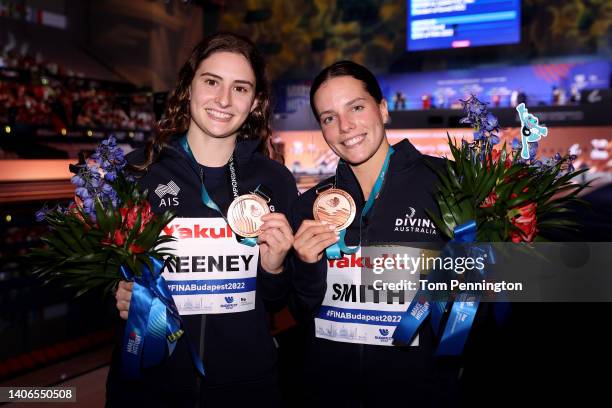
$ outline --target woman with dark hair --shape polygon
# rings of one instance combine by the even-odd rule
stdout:
[[[121,375],[121,349],[116,347],[107,382],[107,406],[131,406],[214,407],[227,405],[278,406],[280,399],[277,387],[275,345],[269,333],[265,306],[273,306],[285,297],[287,287],[284,275],[285,258],[293,243],[292,231],[284,215],[297,194],[295,182],[290,172],[281,164],[271,159],[273,150],[270,140],[270,96],[263,57],[248,39],[232,34],[216,34],[198,44],[180,71],[177,85],[170,97],[164,116],[147,148],[128,155],[128,160],[139,176],[138,183],[151,192],[149,198],[154,211],[174,210],[178,216],[165,229],[178,239],[173,245],[178,259],[176,267],[165,269],[164,275],[184,323],[185,332],[166,361],[160,366],[143,369],[139,380],[128,380]],[[116,292],[117,307],[123,320],[128,318],[133,283],[122,282]],[[204,366],[205,376],[201,379],[193,365],[189,342]]]
[[[373,287],[366,270],[361,267],[367,263],[364,252],[380,245],[438,245],[443,242],[424,210],[437,208],[432,193],[437,181],[436,174],[425,161],[438,166],[442,160],[421,155],[407,139],[390,146],[384,127],[389,118],[387,103],[373,74],[364,67],[351,61],[340,61],[326,68],[314,79],[310,93],[311,106],[328,146],[341,158],[335,176],[323,181],[300,196],[292,209],[291,221],[295,231],[292,276],[293,288],[290,306],[295,317],[307,325],[308,337],[304,375],[306,406],[335,407],[442,406],[453,403],[457,371],[434,359],[434,336],[428,325],[423,325],[410,344],[397,345],[392,338],[395,328],[411,301],[414,291],[379,290]]]

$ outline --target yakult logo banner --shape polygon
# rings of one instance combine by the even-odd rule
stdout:
[[[163,274],[181,315],[200,314],[233,313],[255,309],[255,300],[256,278],[259,252],[258,247],[248,247],[237,242],[230,228],[222,218],[177,218],[164,229],[164,233],[176,237],[177,241],[168,244],[174,251],[178,258],[175,267],[167,267]]]

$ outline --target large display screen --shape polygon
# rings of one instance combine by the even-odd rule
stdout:
[[[520,42],[520,34],[521,0],[407,0],[407,51],[419,51],[437,49],[458,48],[505,44],[511,44]]]

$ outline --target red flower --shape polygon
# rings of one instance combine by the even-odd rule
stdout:
[[[118,246],[123,246],[124,242],[125,244],[126,235],[125,235],[119,230],[115,230],[113,239],[113,243]]]
[[[537,234],[536,203],[530,203],[519,207],[515,208],[510,211],[511,216],[510,219],[511,224],[518,228],[518,231],[514,230],[510,231],[510,237],[512,241],[516,243],[524,241],[528,242],[532,242],[536,234]]]
[[[491,152],[491,160],[493,164],[497,164],[497,163],[501,156],[501,151],[494,148]],[[512,165],[512,156],[508,154],[507,153],[504,165],[506,169],[510,168]],[[487,169],[490,169],[491,165],[491,161],[487,161]]]
[[[495,191],[493,190],[483,201],[480,205],[480,208],[488,208],[494,206],[498,199],[499,198]]]
[[[141,227],[139,232],[142,232],[146,226],[153,218],[154,214],[152,211],[150,203],[148,201],[144,201],[144,202],[140,209],[141,213]]]
[[[134,254],[144,253],[145,251],[146,250],[142,247],[136,244],[132,244],[129,248],[129,251]]]
[[[153,218],[153,213],[151,209],[150,203],[148,201],[144,201],[140,206],[132,205],[128,207],[122,207],[120,210],[121,216],[125,223],[125,227],[129,230],[133,229],[136,223],[139,212],[141,217],[141,222],[140,227],[138,231],[139,234],[142,233],[146,226]]]
[[[113,233],[112,239],[110,233],[100,242],[104,245],[110,245],[114,244],[118,246],[123,246],[126,240],[127,236],[127,235],[123,233],[119,230],[115,230],[114,235]]]

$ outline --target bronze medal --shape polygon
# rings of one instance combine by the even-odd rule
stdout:
[[[234,199],[228,208],[227,219],[230,228],[237,234],[243,237],[257,237],[260,233],[260,228],[263,223],[261,217],[270,212],[269,208],[265,200],[261,197],[255,194],[244,194]]]
[[[317,197],[313,205],[313,213],[315,220],[324,221],[336,227],[336,231],[340,231],[346,228],[353,222],[356,212],[356,206],[354,200],[346,191],[335,188],[331,188],[320,193]]]

